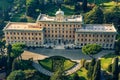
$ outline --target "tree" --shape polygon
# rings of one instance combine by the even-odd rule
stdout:
[[[11,70],[12,59],[11,58],[12,47],[9,43],[7,46],[7,69],[8,73],[7,71],[8,74]]]
[[[0,41],[0,51],[1,55],[4,55],[4,51],[3,50],[5,43],[2,41]]]
[[[85,19],[84,17],[85,23],[90,24],[102,24],[104,19],[104,15],[102,10],[99,6],[95,6],[91,11],[85,14]]]
[[[113,79],[114,80],[118,80],[119,73],[119,69],[118,64],[119,58],[118,57],[114,58],[114,59],[112,67]]]
[[[94,57],[91,55],[96,54],[102,50],[100,49],[102,49],[100,45],[94,44],[89,44],[87,45],[82,47],[82,53],[89,55],[92,59]]]
[[[75,5],[75,9],[73,10],[77,13],[75,14],[80,14],[81,7],[80,3],[76,3]]]
[[[116,55],[120,55],[120,38],[116,41],[115,46],[115,53]]]
[[[20,57],[21,60],[21,55],[24,51],[25,44],[17,43],[16,43],[12,45],[12,54],[11,55],[13,58]]]
[[[25,78],[25,73],[23,71],[19,70],[18,71],[14,71],[10,73],[10,74],[7,78],[7,80],[24,80]]]
[[[92,76],[92,80],[102,80],[100,79],[101,73],[101,64],[100,60],[97,60],[97,61],[94,67],[94,71]]]
[[[111,23],[109,24],[113,23],[118,31],[119,33],[120,29],[120,22],[119,24],[120,20],[120,7],[115,5],[111,10],[105,13],[105,23]]]
[[[76,72],[73,79],[74,80],[81,80],[78,78],[80,78],[78,74]]]
[[[38,10],[40,5],[39,0],[27,0],[26,3],[26,9],[27,15],[35,18],[37,14],[36,11],[37,8]]]
[[[83,0],[82,5],[82,9],[85,13],[87,10],[87,0]]]
[[[96,60],[94,59],[92,59],[91,63],[87,66],[90,66],[88,68],[87,77],[91,80],[92,78],[93,73],[95,64],[96,64]]]
[[[63,76],[64,68],[64,59],[58,56],[54,56],[56,57],[52,57],[52,64],[54,73],[50,78],[50,80],[64,80],[64,76],[63,78],[64,74]]]

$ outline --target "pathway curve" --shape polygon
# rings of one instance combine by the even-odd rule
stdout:
[[[43,68],[38,62],[39,61],[33,61],[33,64],[32,64],[34,68],[38,70],[40,72],[48,76],[51,76],[53,73]]]
[[[48,76],[52,76],[53,74],[53,72],[51,72],[42,67],[38,62],[39,61],[33,61],[33,67],[36,69],[40,72]],[[81,66],[79,62],[78,64],[77,64],[73,67],[70,69],[66,71],[65,70],[65,75],[69,75],[75,72],[81,68]]]
[[[66,75],[69,75],[76,72],[77,71],[81,68],[81,64],[79,63],[77,63],[74,67],[66,71],[65,72]]]

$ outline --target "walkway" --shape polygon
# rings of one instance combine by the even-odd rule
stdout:
[[[38,62],[39,61],[33,61],[33,64],[32,64],[35,69],[44,74],[48,76],[52,76],[53,74],[53,73],[47,70],[41,66]],[[81,66],[79,62],[78,64],[77,64],[72,68],[66,71],[65,70],[65,75],[69,75],[73,73],[74,73],[81,68]]]
[[[69,75],[76,72],[77,71],[81,68],[81,64],[79,63],[77,64],[72,68],[66,71],[65,72],[66,75]]]
[[[53,73],[43,68],[38,62],[39,61],[34,61],[32,65],[34,65],[32,66],[40,72],[48,76],[52,76]]]
[[[89,56],[82,53],[81,49],[73,50],[75,49],[71,50],[59,49],[47,49],[37,48],[35,49],[25,50],[23,54],[22,53],[22,58],[25,59],[33,58],[33,60],[41,60],[51,56],[62,56],[70,59],[74,61],[79,62],[80,59],[84,59],[83,58],[88,60],[91,59]],[[109,53],[113,53],[115,51],[111,50],[104,50],[99,53],[93,56],[96,58],[99,58]]]

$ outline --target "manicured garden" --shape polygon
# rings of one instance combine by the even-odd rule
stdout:
[[[113,54],[109,54],[104,56],[101,58],[101,67],[105,70],[107,71],[108,69],[108,67],[111,63],[112,65],[112,60],[113,58],[118,56],[120,59],[120,56]]]
[[[51,58],[47,58],[43,60],[40,60],[38,61],[40,65],[44,67],[46,69],[50,71],[54,71],[52,69],[52,58],[54,57],[49,57]],[[76,63],[66,58],[61,57],[63,60],[64,58],[64,70],[67,70],[73,67],[73,65],[74,67]]]

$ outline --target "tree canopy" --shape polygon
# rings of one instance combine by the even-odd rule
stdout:
[[[14,71],[10,73],[10,74],[7,78],[7,80],[24,80],[25,79],[25,75],[23,71],[19,70],[18,71]]]
[[[21,55],[24,51],[25,44],[17,43],[16,43],[12,45],[12,52],[11,56],[15,58]]]
[[[82,47],[82,53],[89,55],[90,55],[93,54],[91,55],[96,54],[101,51],[101,46],[96,44],[89,44],[87,45]]]
[[[94,24],[102,24],[104,19],[104,15],[102,10],[99,6],[95,6],[91,11],[85,14],[85,19],[84,17],[85,23]]]

